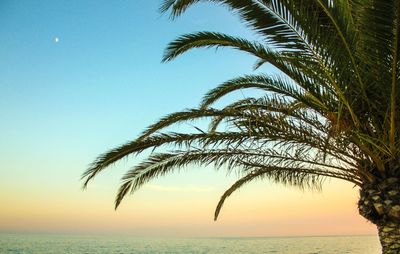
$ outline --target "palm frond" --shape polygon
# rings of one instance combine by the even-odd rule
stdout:
[[[168,134],[164,133],[152,136],[145,139],[140,138],[111,150],[99,156],[82,175],[82,179],[84,179],[84,189],[92,179],[103,170],[124,158],[131,155],[132,156],[139,154],[148,149],[155,149],[162,146],[168,145],[178,147],[185,146],[190,147],[192,143],[196,143],[196,142],[205,146],[210,145],[216,146],[223,142],[227,144],[231,144],[239,142],[243,142],[251,137],[246,133],[231,132],[227,133],[225,132],[221,133],[215,132],[217,133],[209,134],[204,133],[194,134],[170,133]]]
[[[135,166],[124,175],[115,201],[116,209],[127,194],[132,193],[149,181],[189,165],[212,165],[217,169],[224,168],[228,173],[235,171],[242,177],[223,194],[214,214],[216,220],[226,199],[235,191],[255,179],[266,179],[273,182],[304,188],[319,188],[325,178],[336,178],[361,186],[368,185],[393,174],[398,165],[400,150],[400,92],[398,88],[400,81],[400,2],[393,0],[173,0],[164,0],[160,12],[169,12],[172,18],[178,17],[194,4],[208,2],[224,6],[237,15],[242,22],[258,36],[255,40],[214,32],[199,32],[183,35],[170,43],[164,53],[163,61],[170,61],[190,50],[197,48],[232,48],[256,57],[255,69],[269,63],[280,71],[280,75],[245,75],[226,81],[208,92],[201,102],[199,108],[189,109],[168,115],[150,126],[136,139],[111,150],[99,156],[83,175],[84,187],[100,172],[124,158],[137,155],[148,150],[152,151],[148,158]],[[195,127],[199,133],[166,133],[166,129],[180,123],[190,123],[196,120],[208,121],[208,131]],[[215,103],[225,96],[243,89],[252,89],[257,92],[257,96],[232,101],[219,109],[215,108]]]
[[[276,76],[269,77],[265,75],[248,75],[246,76],[237,78],[226,82],[211,90],[204,96],[200,105],[200,109],[204,109],[222,97],[232,92],[243,89],[251,88],[260,89],[266,92],[276,93],[277,94],[288,97],[294,100],[305,104],[318,111],[322,106],[325,110],[328,106],[324,105],[325,103],[329,103],[329,99],[328,94],[319,94],[319,91],[315,87],[307,86],[299,86],[284,77]],[[314,101],[309,99],[310,94],[313,94]],[[304,89],[307,89],[308,95],[304,94]]]

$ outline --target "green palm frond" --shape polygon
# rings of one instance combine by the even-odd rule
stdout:
[[[194,142],[199,142],[204,145],[217,145],[225,140],[228,143],[240,142],[249,138],[248,134],[232,132],[230,133],[213,133],[210,140],[208,135],[203,133],[197,134],[190,134],[174,133],[154,135],[145,139],[138,139],[120,146],[105,153],[99,156],[82,175],[82,179],[85,179],[84,187],[99,173],[106,168],[112,165],[118,161],[130,155],[136,155],[148,149],[154,149],[166,145],[172,145],[178,147],[185,145],[189,147]]]
[[[357,186],[369,184],[393,174],[392,166],[400,161],[400,94],[398,87],[400,83],[400,2],[391,0],[173,0],[164,0],[160,12],[169,12],[174,19],[182,14],[190,7],[200,2],[208,2],[225,6],[239,17],[244,24],[258,35],[256,41],[217,32],[199,32],[183,35],[170,43],[165,50],[163,61],[170,61],[190,50],[197,48],[226,47],[250,54],[256,58],[255,69],[267,63],[277,68],[281,73],[277,75],[258,74],[241,76],[227,81],[206,93],[198,108],[189,109],[168,115],[147,128],[138,138],[100,155],[83,175],[84,187],[100,172],[124,158],[137,155],[148,150],[152,151],[148,158],[130,169],[123,177],[116,199],[116,208],[126,195],[135,191],[151,180],[191,165],[212,165],[217,169],[236,172],[242,177],[222,195],[215,212],[216,219],[226,199],[235,191],[255,179],[267,179],[273,182],[302,187],[319,188],[325,178],[335,178],[350,182]],[[165,130],[178,124],[201,120],[210,124],[207,131],[195,127],[199,133],[170,133]],[[244,89],[252,89],[257,92],[257,96],[235,100],[215,109],[216,102],[230,94]]]
[[[194,48],[207,47],[229,47],[237,49],[251,54],[255,56],[263,59],[272,61],[279,60],[280,58],[277,52],[259,43],[250,41],[245,39],[232,36],[220,33],[214,32],[198,32],[181,36],[169,44],[165,51],[163,58],[163,61],[170,61],[182,54]]]
[[[251,88],[260,89],[265,92],[269,92],[284,96],[305,104],[313,108],[318,111],[320,106],[327,110],[325,103],[327,103],[334,98],[330,98],[328,93],[320,94],[320,89],[309,84],[304,83],[300,85],[297,85],[284,77],[278,76],[269,77],[265,75],[247,75],[249,76],[240,77],[226,82],[208,92],[203,98],[203,100],[200,105],[200,108],[206,108],[222,97],[232,92],[243,89]],[[314,100],[310,100],[310,95],[313,95]],[[306,90],[309,94],[304,94]]]
[[[265,172],[267,168],[272,169],[268,175],[273,181],[301,187],[316,187],[316,178],[323,176],[349,180],[356,184],[360,184],[360,179],[352,177],[348,173],[348,169],[326,163],[320,162],[316,159],[311,158],[303,153],[293,154],[288,153],[280,154],[273,150],[265,151],[261,152],[247,149],[212,149],[202,150],[199,148],[186,148],[189,150],[177,151],[170,153],[159,153],[151,155],[148,159],[134,167],[125,174],[122,179],[123,183],[117,196],[116,203],[116,209],[122,200],[129,192],[133,193],[143,185],[153,179],[164,175],[174,170],[178,170],[189,165],[200,165],[205,166],[213,164],[216,169],[226,166],[229,172],[238,167],[245,172],[252,169],[261,167]],[[300,180],[298,174],[304,174]],[[324,168],[324,170],[318,170],[319,167]],[[311,175],[311,178],[306,177]]]
[[[302,188],[306,188],[320,190],[322,187],[323,180],[327,177],[332,177],[342,179],[347,179],[347,177],[339,174],[331,174],[323,171],[312,169],[289,168],[273,167],[264,166],[251,172],[238,180],[228,189],[224,192],[219,201],[216,207],[214,214],[214,220],[218,220],[217,219],[224,204],[226,199],[232,194],[246,184],[257,179],[272,179],[280,183],[285,182],[292,186],[296,186]]]
[[[168,61],[185,52],[196,47],[210,47],[214,46],[221,47],[231,47],[250,53],[263,60],[270,63],[276,67],[299,84],[308,88],[310,93],[316,93],[311,88],[312,82],[309,82],[309,78],[305,78],[301,73],[308,73],[310,77],[322,81],[318,76],[313,73],[313,69],[317,68],[321,68],[321,71],[328,80],[328,86],[325,85],[325,92],[333,91],[339,98],[348,111],[355,125],[359,125],[359,121],[352,108],[342,88],[337,83],[330,71],[325,65],[319,66],[323,63],[313,63],[309,61],[304,62],[302,55],[277,53],[258,43],[254,43],[246,40],[218,33],[202,32],[198,33],[185,35],[179,38],[170,44],[167,49],[164,56],[164,61]],[[318,82],[318,84],[326,84],[323,82]]]

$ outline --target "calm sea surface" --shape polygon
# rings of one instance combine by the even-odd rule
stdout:
[[[0,254],[32,254],[30,253],[46,254],[56,253],[63,254],[75,254],[94,253],[98,254],[161,253],[211,253],[222,254],[245,253],[313,254],[380,254],[380,249],[378,240],[376,236],[312,237],[264,238],[148,238],[96,236],[58,235],[37,235],[33,234],[29,235],[17,234],[0,234]]]

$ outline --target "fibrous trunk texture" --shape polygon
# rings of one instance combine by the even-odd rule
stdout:
[[[367,219],[377,225],[383,254],[400,254],[400,177],[391,177],[376,182],[365,184],[360,191],[360,199],[358,205],[360,214]]]
[[[389,222],[384,225],[378,225],[379,236],[382,247],[382,249],[384,254],[400,254],[400,223]]]

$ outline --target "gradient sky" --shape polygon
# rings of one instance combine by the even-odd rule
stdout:
[[[258,182],[245,187],[228,200],[217,223],[212,218],[214,207],[221,194],[237,178],[209,168],[190,167],[178,174],[154,181],[132,196],[127,198],[117,212],[112,208],[120,177],[125,169],[138,161],[134,159],[117,165],[98,177],[83,193],[79,176],[99,153],[136,137],[145,127],[165,114],[197,105],[205,92],[219,83],[242,74],[251,73],[255,58],[230,50],[195,50],[166,65],[160,62],[166,44],[182,33],[205,30],[218,31],[254,38],[253,34],[240,24],[237,18],[223,8],[212,4],[200,4],[175,21],[158,12],[159,0],[114,1],[96,0],[62,0],[22,1],[2,0],[0,5],[0,213],[0,232],[122,233],[143,236],[260,236],[366,234],[375,233],[375,228],[357,214],[357,190],[351,185],[335,181],[327,182],[323,193],[309,193],[264,182]],[[270,67],[264,67],[261,72],[274,72]]]

